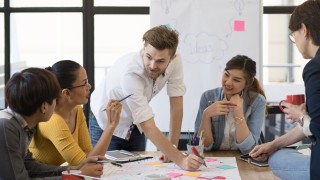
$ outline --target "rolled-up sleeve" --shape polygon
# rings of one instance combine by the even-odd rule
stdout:
[[[238,144],[236,142],[236,145],[242,153],[248,153],[258,144],[263,123],[265,119],[266,104],[266,100],[263,96],[259,94],[256,98],[255,100],[249,108],[251,108],[251,112],[253,112],[247,117],[247,124],[250,132],[248,136],[245,140]]]
[[[121,84],[122,90],[124,94],[133,94],[130,98],[126,99],[126,103],[127,103],[131,113],[132,113],[133,121],[134,124],[140,124],[140,123],[150,119],[150,118],[154,117],[154,114],[150,105],[149,104],[147,96],[145,94],[145,90],[147,87],[146,82],[143,77],[140,77],[139,74],[134,74],[134,72],[129,73],[124,76],[121,80]]]
[[[173,63],[172,66],[169,66],[170,69],[167,70],[170,74],[167,85],[167,92],[168,96],[173,97],[179,96],[183,96],[186,92],[186,87],[184,81],[183,67],[180,54],[179,56],[178,54],[176,58],[170,63]]]

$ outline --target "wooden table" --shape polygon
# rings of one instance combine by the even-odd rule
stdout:
[[[241,179],[246,180],[278,180],[280,179],[275,176],[274,176],[270,168],[268,167],[259,167],[248,163],[239,159],[240,153],[239,151],[215,151],[211,152],[205,152],[205,156],[218,157],[235,157],[237,162],[237,164],[241,178]],[[159,157],[162,153],[158,151],[152,152],[146,151],[148,152],[139,152],[137,153],[144,154],[149,154],[155,157]]]

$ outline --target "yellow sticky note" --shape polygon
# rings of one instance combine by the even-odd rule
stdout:
[[[150,162],[146,163],[146,165],[155,166],[161,165],[163,163],[161,162],[153,161],[155,162]]]
[[[197,177],[201,176],[201,173],[193,172],[189,172],[182,174],[185,176]]]

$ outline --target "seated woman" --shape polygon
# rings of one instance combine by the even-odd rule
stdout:
[[[38,68],[28,68],[20,72],[14,74],[7,83],[5,87],[5,99],[8,107],[0,112],[0,157],[2,164],[0,170],[0,179],[25,179],[58,176],[54,178],[61,178],[61,172],[69,169],[79,169],[83,174],[91,176],[102,176],[103,165],[97,162],[97,160],[105,159],[105,157],[90,157],[77,167],[57,166],[53,166],[38,162],[33,159],[32,155],[28,149],[28,145],[35,132],[35,128],[39,123],[48,121],[52,114],[56,105],[56,99],[60,92],[60,87],[56,78],[53,74],[46,70]]]
[[[88,81],[87,75],[85,70],[82,66],[75,62],[70,60],[62,60],[47,68],[55,74],[60,84],[62,90],[57,100],[57,104],[54,110],[54,113],[48,122],[38,124],[37,131],[29,147],[30,150],[38,161],[49,164],[56,165],[60,165],[65,162],[67,162],[71,165],[77,165],[79,164],[88,157],[95,155],[104,155],[108,147],[114,130],[119,122],[120,114],[122,106],[121,103],[115,100],[110,100],[106,106],[106,112],[109,120],[109,124],[104,131],[99,141],[96,146],[92,148],[86,121],[81,105],[87,103],[90,93],[91,86]]]
[[[227,62],[222,78],[222,87],[205,91],[202,95],[200,102],[200,105],[195,123],[195,133],[203,131],[205,132],[204,146],[206,151],[215,150],[239,150],[243,153],[249,153],[258,143],[260,136],[262,126],[265,119],[266,107],[266,100],[265,95],[258,81],[255,77],[256,73],[256,64],[253,60],[246,56],[241,55],[237,55]]]

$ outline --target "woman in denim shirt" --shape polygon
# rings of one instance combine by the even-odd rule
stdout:
[[[243,153],[249,153],[258,143],[260,136],[262,126],[265,119],[266,107],[266,101],[265,94],[258,81],[255,77],[256,73],[256,62],[246,56],[241,55],[237,55],[227,62],[222,78],[222,87],[205,91],[202,95],[195,125],[195,133],[204,131],[205,135],[204,144],[206,151],[215,150],[239,150]]]

